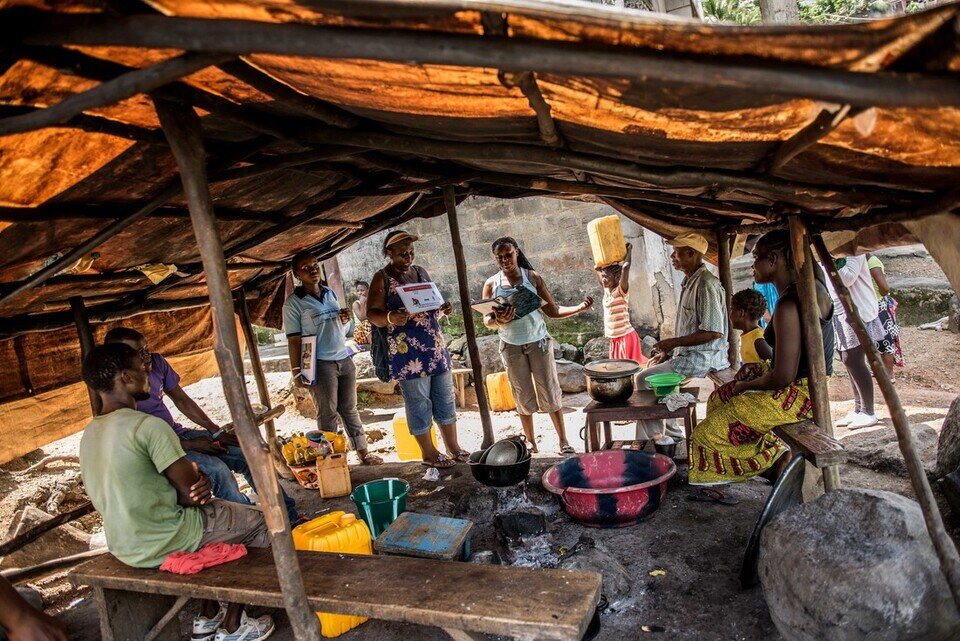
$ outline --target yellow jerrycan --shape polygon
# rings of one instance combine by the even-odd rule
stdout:
[[[506,372],[489,373],[485,378],[485,384],[491,411],[498,412],[510,411],[516,409],[516,403],[508,377]]]
[[[595,267],[606,266],[623,261],[626,256],[626,245],[619,216],[611,215],[591,220],[587,225],[587,229],[594,260]]]
[[[422,459],[422,453],[418,444],[414,436],[410,433],[405,414],[399,414],[394,419],[392,425],[396,444],[396,448],[398,456],[401,461]],[[430,432],[432,441],[435,448],[438,448],[437,433],[438,429],[435,423],[431,423]]]

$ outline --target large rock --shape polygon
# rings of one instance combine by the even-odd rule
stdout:
[[[936,476],[941,477],[957,470],[960,465],[960,395],[952,402],[947,414],[944,419],[937,446],[936,459]]]
[[[50,531],[41,538],[0,559],[0,568],[4,569],[29,567],[44,562],[84,552],[90,549],[90,535],[68,523]],[[8,540],[31,529],[52,518],[52,515],[32,505],[27,505],[20,513],[16,515],[3,540]]]
[[[919,506],[905,497],[888,492],[856,489],[835,491],[784,512],[765,527],[761,540],[759,572],[770,614],[784,641],[946,641],[960,636],[960,619],[931,543]]]
[[[361,352],[352,357],[357,371],[357,378],[360,379],[376,377],[375,367],[372,362],[372,357],[370,352]]]
[[[504,371],[504,367],[500,357],[499,348],[500,340],[498,335],[490,335],[477,338],[477,345],[480,356],[480,360],[484,376],[492,373]],[[465,367],[472,367],[469,355],[469,350],[465,348],[463,352]]]
[[[465,353],[467,340],[466,335],[462,335],[453,339],[447,343],[448,347],[448,351],[452,354],[457,354],[459,355]]]
[[[293,397],[296,410],[303,417],[310,419],[317,419],[317,409],[309,390],[308,388],[296,386],[291,379],[288,388]]]
[[[565,360],[576,362],[579,360],[579,351],[575,345],[564,343],[560,345],[561,354],[561,358]]]
[[[556,366],[561,389],[565,393],[579,393],[586,390],[586,379],[583,366],[577,363],[566,360],[556,360]]]
[[[630,593],[631,587],[630,575],[624,567],[601,542],[582,534],[578,542],[569,553],[560,560],[559,567],[565,569],[571,569],[595,571],[601,574],[602,580],[601,592],[612,602],[622,599]]]
[[[602,337],[598,337],[588,341],[584,346],[584,363],[587,364],[594,361],[609,358],[609,339]]]
[[[883,473],[890,473],[905,477],[909,477],[895,431],[891,428],[859,432],[852,432],[841,440],[848,454],[849,462]],[[927,473],[932,474],[936,467],[937,432],[927,424],[919,423],[911,426],[916,445]]]

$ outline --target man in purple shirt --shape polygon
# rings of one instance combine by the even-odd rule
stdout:
[[[147,400],[137,402],[136,409],[161,419],[170,425],[179,437],[187,459],[196,463],[200,471],[210,478],[214,497],[243,504],[251,504],[250,500],[240,490],[233,472],[241,474],[255,491],[253,476],[235,435],[223,431],[180,386],[180,377],[161,354],[149,352],[145,338],[138,331],[124,327],[118,327],[108,331],[104,343],[124,343],[137,350],[147,367],[150,396]],[[204,429],[188,429],[176,422],[163,400],[165,394],[185,416]],[[297,524],[301,519],[293,500],[281,489],[291,524]]]

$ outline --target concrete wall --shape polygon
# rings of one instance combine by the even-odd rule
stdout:
[[[539,273],[543,275],[555,298],[562,304],[576,304],[586,295],[592,295],[598,302],[592,313],[582,315],[581,319],[600,326],[602,315],[599,304],[601,291],[595,277],[586,226],[591,219],[617,213],[606,205],[541,198],[507,200],[471,197],[457,207],[472,297],[479,300],[484,281],[498,270],[490,249],[491,242],[500,236],[514,236]],[[657,331],[665,321],[672,333],[679,279],[670,266],[668,246],[657,236],[622,217],[626,239],[634,244],[634,264],[631,274],[631,302],[633,323],[637,326]],[[447,298],[458,302],[455,266],[446,216],[431,219],[410,221],[403,229],[422,237],[416,246],[416,262],[428,270]],[[386,263],[380,252],[386,231],[358,243],[339,255],[340,272],[347,287],[356,279],[369,280],[373,273]]]

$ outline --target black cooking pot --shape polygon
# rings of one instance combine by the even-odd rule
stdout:
[[[524,481],[528,477],[532,458],[528,450],[520,461],[509,465],[487,465],[479,462],[484,450],[472,453],[469,460],[469,465],[475,480],[487,486],[500,487],[512,486]]]
[[[592,362],[584,366],[588,394],[595,400],[601,403],[619,403],[625,401],[634,393],[634,375],[640,371],[640,365],[635,361],[624,359],[604,359]]]

